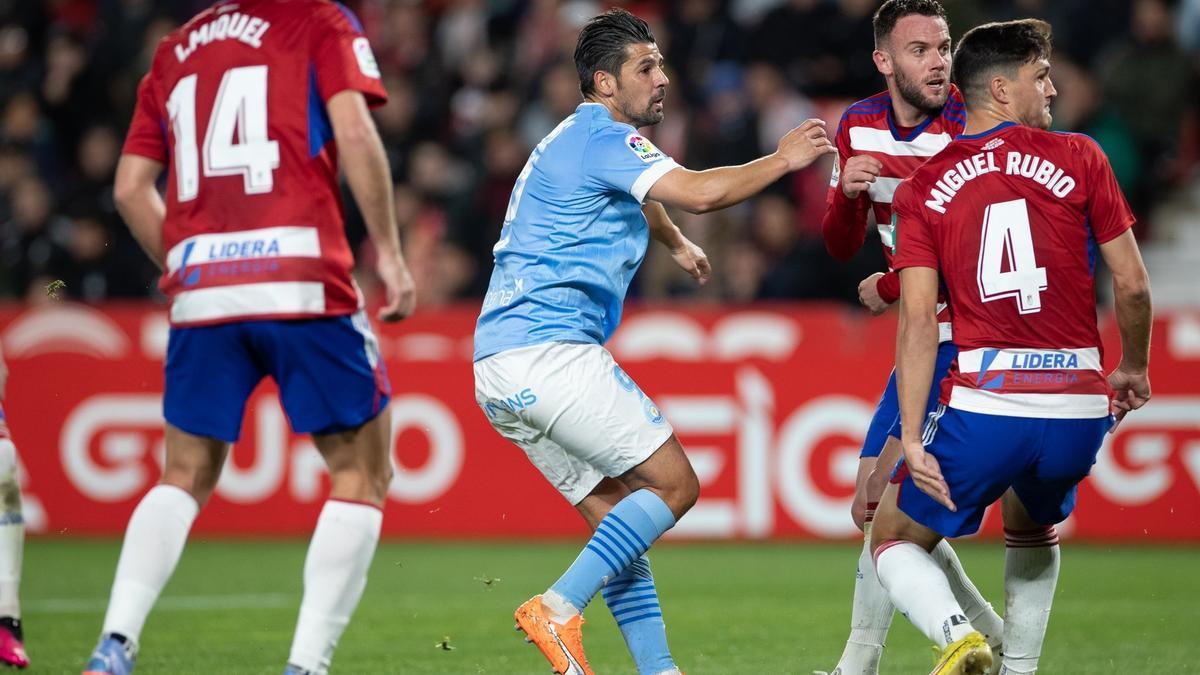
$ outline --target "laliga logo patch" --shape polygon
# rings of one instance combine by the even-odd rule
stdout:
[[[381,76],[379,68],[368,41],[366,37],[358,37],[352,43],[352,48],[361,72],[368,77],[379,79]]]
[[[628,147],[644,162],[650,162],[659,159],[663,157],[662,153],[647,139],[637,134],[630,134],[626,140]]]

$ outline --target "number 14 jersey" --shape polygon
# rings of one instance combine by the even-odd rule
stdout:
[[[245,0],[216,4],[161,40],[150,70],[139,85],[137,105],[123,151],[167,164],[166,217],[163,226],[164,273],[159,286],[172,300],[170,316],[173,325],[203,325],[243,319],[292,318],[351,314],[362,303],[350,275],[354,259],[346,240],[337,174],[337,153],[325,104],[335,94],[348,90],[363,92],[370,106],[387,101],[378,68],[358,19],[342,5],[322,0]]]
[[[953,311],[953,335],[961,353],[942,386],[942,401],[951,407],[979,413],[1046,418],[1095,418],[1109,414],[1110,389],[1102,370],[1102,348],[1096,321],[1094,270],[1099,245],[1116,238],[1132,226],[1134,219],[1103,152],[1091,138],[1077,134],[1055,133],[1005,122],[985,133],[959,137],[901,184],[892,203],[897,222],[895,268],[928,267],[939,271]]]

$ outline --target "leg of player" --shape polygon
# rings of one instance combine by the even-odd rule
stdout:
[[[0,663],[23,668],[30,664],[23,647],[19,593],[23,553],[24,531],[20,489],[18,481],[16,448],[10,439],[0,437]],[[0,416],[0,430],[4,423]]]
[[[522,614],[539,611],[543,605],[552,623],[569,628],[577,626],[583,610],[591,599],[607,582],[616,578],[642,557],[654,542],[691,508],[699,494],[698,480],[678,440],[673,435],[647,459],[618,478],[631,492],[616,504],[600,522],[590,540],[569,568],[538,602],[534,598],[518,609],[518,625],[539,623],[535,617],[522,621]],[[562,672],[592,674],[586,663],[576,657]],[[581,644],[576,653],[582,654]]]
[[[857,563],[852,608],[850,633],[843,652],[833,672],[838,675],[874,675],[878,670],[886,638],[894,613],[894,608],[886,590],[881,586],[876,576],[870,545],[872,523],[882,488],[872,489],[871,479],[884,465],[891,466],[898,460],[901,447],[898,440],[889,435],[879,456],[864,456],[860,458],[852,516],[856,525],[864,531],[864,544]],[[886,485],[886,477],[881,484]]]
[[[990,651],[983,636],[972,627],[955,597],[943,570],[929,553],[942,538],[938,533],[916,522],[900,509],[897,502],[898,485],[892,484],[886,489],[874,521],[872,543],[878,577],[896,607],[920,630],[943,650],[943,656],[933,673],[983,673],[991,664]],[[982,664],[971,663],[971,669],[966,669],[966,658],[975,661],[975,650],[986,651],[989,658]]]
[[[942,539],[930,554],[943,570],[955,596],[972,626],[984,635],[995,654],[1001,653],[1005,626],[1003,618],[996,613],[991,603],[986,600],[968,576],[957,555],[947,539]],[[999,661],[998,657],[991,672],[999,672]]]
[[[385,411],[357,429],[312,437],[329,468],[331,484],[330,497],[323,507],[311,540],[304,567],[304,592],[289,660],[288,673],[325,673],[329,667],[337,642],[348,624],[366,586],[367,574],[378,543],[387,491],[392,475],[389,457],[391,416]]]
[[[120,675],[131,672],[144,622],[178,562],[192,524],[199,510],[211,495],[228,452],[229,444],[221,440],[191,435],[167,423],[166,428],[166,462],[160,482],[145,495],[130,518],[121,551],[100,641],[84,670],[85,674]]]
[[[1001,500],[1006,540],[1005,587],[1007,600],[1004,629],[1003,673],[1022,675],[1036,672],[1047,625],[1060,567],[1060,549],[1055,526],[1038,523],[1030,516],[1017,496],[1010,490]]]
[[[640,675],[678,674],[678,670],[669,651],[663,617],[648,557],[644,554],[630,565],[618,576],[608,581],[600,591],[622,634]],[[605,478],[576,508],[594,531],[613,507],[631,493],[620,480]]]

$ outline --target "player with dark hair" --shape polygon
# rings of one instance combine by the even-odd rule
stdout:
[[[389,383],[351,270],[354,259],[345,235],[338,176],[339,158],[378,255],[376,270],[388,293],[381,320],[400,320],[414,309],[413,283],[400,250],[388,163],[367,106],[387,101],[378,68],[358,20],[345,6],[323,0],[243,0],[217,3],[162,39],[139,89],[137,105],[116,174],[115,201],[135,237],[164,272],[159,286],[170,299],[171,326],[165,368],[166,460],[160,482],[145,495],[130,518],[99,643],[84,670],[88,673],[130,673],[144,623],[179,559],[193,521],[214,490],[232,442],[238,438],[247,397],[264,376],[276,380],[291,427],[309,434],[329,467],[331,490],[316,525],[304,566],[304,592],[286,672],[323,674],[362,594],[378,539],[390,476]],[[166,168],[165,201],[155,185]]]
[[[1003,673],[1023,674],[1036,672],[1059,569],[1059,546],[1055,526],[1073,511],[1077,485],[1087,474],[1113,421],[1149,400],[1148,360],[1152,312],[1148,277],[1131,231],[1134,220],[1102,149],[1086,135],[1047,132],[1055,90],[1050,77],[1050,25],[1030,19],[979,26],[964,35],[955,53],[957,78],[969,113],[966,132],[902,183],[895,193],[896,241],[895,268],[901,270],[902,284],[897,360],[904,460],[879,506],[872,534],[877,574],[896,606],[944,651],[934,673],[982,673],[994,659],[990,648],[950,591],[944,571],[928,553],[944,538],[968,535],[978,530],[985,508],[1007,491],[1016,496],[1002,503],[1007,545]],[[1122,358],[1114,371],[1105,378],[1094,297],[1094,268],[1097,251],[1112,271],[1116,319],[1121,333]],[[933,312],[942,286],[953,309],[954,338],[960,351],[946,378],[937,383],[941,405],[925,419],[939,336]]]
[[[833,149],[819,120],[809,120],[782,137],[777,152],[740,166],[693,171],[681,167],[637,130],[662,121],[668,82],[659,49],[645,21],[617,8],[590,20],[580,32],[575,57],[584,102],[536,146],[514,186],[499,240],[494,247],[495,266],[475,332],[475,398],[495,429],[522,449],[541,472],[577,510],[595,532],[574,563],[550,589],[524,603],[515,613],[518,625],[559,673],[591,674],[582,646],[581,613],[599,590],[622,631],[640,673],[679,673],[667,648],[661,609],[646,552],[696,502],[699,486],[693,468],[663,414],[602,346],[620,322],[624,295],[653,238],[667,245],[677,263],[702,283],[710,268],[704,253],[684,237],[667,216],[663,203],[697,213],[728,207],[750,197],[791,171],[799,170]]]
[[[966,124],[962,98],[951,82],[950,38],[944,10],[938,0],[888,0],[874,14],[875,64],[888,83],[885,91],[850,106],[842,117],[835,139],[838,155],[828,194],[828,206],[822,225],[827,249],[838,260],[849,260],[864,243],[869,217],[873,216],[889,264],[893,242],[892,195],[901,180],[948,144]],[[834,672],[839,675],[871,675],[876,673],[895,610],[875,576],[869,546],[874,509],[900,456],[900,422],[894,372],[888,381],[870,423],[861,452],[852,512],[855,524],[864,531],[864,543],[857,565],[850,635]],[[955,592],[977,624],[997,646],[1002,636],[1003,623],[966,575],[950,544],[942,541],[933,553],[954,581]],[[871,275],[859,284],[860,301],[875,314],[880,314],[899,298],[899,274],[890,271]],[[951,338],[948,312],[939,304],[940,330],[937,370],[943,374],[957,351]]]

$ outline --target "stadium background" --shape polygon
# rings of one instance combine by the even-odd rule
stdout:
[[[392,100],[375,114],[391,160],[405,251],[419,286],[419,314],[380,333],[394,388],[397,466],[384,534],[369,593],[337,659],[342,672],[527,672],[540,662],[505,639],[485,640],[510,605],[542,587],[571,555],[583,525],[517,452],[493,433],[472,401],[469,339],[509,191],[531,147],[579,102],[571,55],[578,25],[610,3],[544,0],[349,1],[366,26]],[[675,537],[742,541],[736,546],[677,544],[655,554],[669,618],[690,672],[807,672],[834,663],[848,616],[855,532],[848,516],[857,448],[894,350],[894,315],[872,319],[854,303],[857,282],[883,265],[872,235],[853,264],[837,264],[824,251],[819,228],[830,167],[825,163],[791,176],[742,206],[703,216],[673,215],[715,264],[713,282],[698,289],[654,246],[631,291],[631,310],[611,349],[678,428],[704,482],[702,499]],[[0,336],[11,371],[5,406],[22,459],[28,526],[25,592],[34,663],[52,673],[74,668],[95,635],[125,519],[157,474],[161,453],[160,401],[167,318],[152,266],[130,238],[111,201],[112,174],[140,79],[159,37],[209,3],[180,0],[0,0]],[[1111,438],[1065,532],[1071,539],[1045,661],[1047,672],[1116,672],[1152,664],[1191,673],[1197,656],[1157,620],[1195,624],[1200,586],[1158,570],[1195,568],[1200,557],[1200,303],[1194,271],[1200,260],[1200,130],[1195,86],[1200,65],[1200,0],[950,1],[951,35],[986,20],[1038,15],[1054,23],[1055,128],[1089,133],[1104,147],[1135,210],[1158,312],[1152,364],[1156,399]],[[651,21],[670,68],[667,120],[647,135],[692,169],[739,163],[773,150],[779,135],[814,114],[834,126],[846,104],[883,88],[870,59],[873,0],[689,0],[621,3]],[[247,673],[274,666],[254,640],[288,641],[304,542],[324,495],[320,463],[307,440],[290,435],[268,384],[256,394],[229,468],[146,635],[160,653],[140,662],[149,673],[216,667],[176,660],[197,635],[229,639]],[[755,626],[741,598],[763,596],[802,663],[749,659],[739,648],[772,633],[761,626],[721,632],[733,647],[714,646],[713,623]],[[963,548],[982,589],[1001,605],[998,543]],[[595,612],[588,648],[605,671],[629,669],[613,629]],[[906,673],[925,664],[913,632],[898,620],[891,666]],[[1086,666],[1069,649],[1107,631],[1124,647]],[[371,251],[351,200],[346,201],[360,270],[370,270]],[[696,570],[696,559],[729,565],[716,585]],[[427,654],[443,632],[453,632],[459,653]],[[212,620],[229,610],[253,616],[252,629]],[[1111,358],[1117,350],[1115,327],[1103,308],[1102,325]],[[57,279],[66,284],[53,298],[46,288]],[[373,299],[370,273],[357,280]],[[812,611],[787,607],[789,594]],[[220,583],[204,571],[219,564]],[[426,538],[465,540],[425,545]]]

